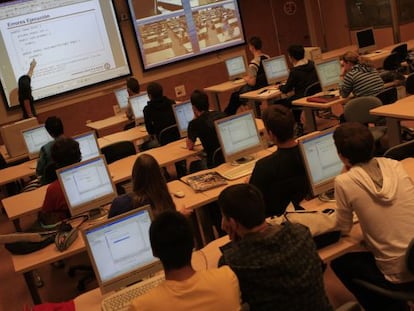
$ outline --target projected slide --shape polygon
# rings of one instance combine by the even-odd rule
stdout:
[[[226,0],[222,1],[212,0],[128,0],[129,4],[144,69],[149,69],[176,61],[238,45],[245,42],[238,6],[237,0]]]
[[[13,1],[0,5],[0,46],[4,48],[0,50],[1,80],[9,106],[16,105],[15,98],[9,96],[16,87],[16,82],[20,76],[27,73],[31,61],[35,59],[37,63],[32,79],[33,96],[35,100],[51,96],[82,87],[129,74],[129,68],[112,5],[111,0],[33,0],[31,1]]]

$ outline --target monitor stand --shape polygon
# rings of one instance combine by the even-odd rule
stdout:
[[[235,160],[231,162],[231,165],[235,166],[247,163],[254,160],[254,156],[250,155],[251,156],[244,156]]]
[[[336,202],[334,192],[334,188],[323,193],[318,196],[319,200],[323,202]]]
[[[89,211],[88,214],[88,220],[91,221],[99,221],[103,220],[107,218],[108,210],[107,210],[102,207],[98,208],[96,208]]]

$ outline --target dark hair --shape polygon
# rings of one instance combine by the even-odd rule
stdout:
[[[192,105],[196,107],[198,111],[202,112],[203,111],[208,111],[209,107],[208,95],[203,91],[199,90],[194,90],[191,96],[191,101]]]
[[[63,135],[64,131],[63,124],[60,118],[59,118],[55,116],[50,116],[52,117],[48,117],[45,122],[45,127],[48,133],[54,138],[56,138],[62,135]]]
[[[51,156],[54,162],[55,162],[56,168],[60,168],[66,166],[79,162],[81,159],[81,154],[80,150],[79,143],[72,138],[64,137],[59,137],[53,144],[51,150]]]
[[[151,99],[161,99],[163,96],[163,90],[162,86],[158,83],[154,82],[152,82],[148,84],[147,88],[147,92],[150,97],[151,95]]]
[[[374,148],[374,139],[372,134],[368,128],[362,124],[355,122],[348,122],[344,123],[336,129],[333,135],[334,140],[338,153],[347,158],[352,165],[360,163],[365,163],[373,158]]]
[[[126,84],[127,88],[133,92],[133,93],[138,94],[140,91],[140,85],[137,79],[131,77],[126,80]]]
[[[258,188],[250,184],[236,184],[238,185],[233,185],[226,188],[221,192],[218,199],[218,203],[224,217],[228,218],[232,218],[246,228],[249,229],[253,228],[261,224],[265,221],[265,203],[262,194]]]
[[[155,218],[150,227],[150,233],[149,231],[151,245],[154,256],[158,257],[161,261],[165,270],[177,269],[182,268],[191,264],[191,258],[194,245],[193,233],[190,224],[184,215],[176,211],[164,211]]]
[[[262,41],[259,37],[255,36],[254,36],[250,38],[248,43],[253,46],[256,50],[261,50],[262,48]]]
[[[359,56],[356,52],[350,51],[348,51],[341,56],[341,60],[342,60],[347,63],[352,63],[350,64],[354,65],[359,63]]]
[[[22,75],[18,80],[18,93],[19,101],[21,101],[27,99],[33,100],[32,95],[31,83],[31,79],[30,76],[26,75]]]
[[[304,47],[301,45],[290,45],[288,49],[288,54],[293,58],[296,60],[300,60],[304,58],[305,52]]]
[[[285,142],[294,137],[294,131],[295,121],[291,110],[284,106],[280,105],[271,105],[263,112],[262,117],[265,126],[267,130],[272,132],[277,138],[281,143]]]
[[[132,172],[132,177],[133,191],[138,198],[136,199],[144,201],[149,200],[152,206],[154,213],[156,214],[164,210],[175,210],[175,205],[169,192],[167,186],[164,176],[158,163],[154,157],[148,154],[142,154],[135,161]]]

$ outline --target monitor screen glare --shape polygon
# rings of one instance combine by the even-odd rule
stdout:
[[[143,122],[144,118],[144,116],[143,111],[149,100],[148,94],[146,93],[142,93],[144,94],[140,94],[133,96],[132,95],[129,99],[131,105],[135,120],[138,122]]]
[[[366,53],[368,52],[376,49],[375,37],[374,36],[373,28],[367,28],[369,29],[364,29],[356,32],[356,35],[358,47],[358,52],[361,53]]]
[[[41,125],[27,130],[22,131],[23,136],[26,144],[29,156],[31,156],[38,155],[42,146],[43,146],[54,139],[49,135],[44,125]]]
[[[186,102],[177,104],[174,105],[174,112],[176,120],[177,125],[180,133],[182,137],[186,135],[189,122],[194,119],[194,113],[192,107],[191,101]]]
[[[79,144],[80,149],[81,153],[81,160],[83,161],[96,157],[100,155],[100,151],[94,132],[90,132],[83,134],[73,137]]]
[[[289,75],[289,71],[285,56],[281,55],[279,56],[263,60],[263,66],[267,80],[268,84],[274,84],[278,82],[281,82],[287,79]]]
[[[119,106],[121,110],[125,110],[127,108],[129,95],[127,89],[128,88],[122,88],[114,91],[117,100],[118,106]]]
[[[340,62],[338,58],[324,61],[315,65],[319,80],[323,91],[329,91],[338,88],[340,80],[341,68]]]
[[[253,112],[251,111],[246,111],[246,112],[235,115],[215,121],[216,130],[226,162],[236,161],[238,162],[242,162],[246,161],[246,158],[250,158],[252,154],[263,149],[260,137],[257,128]]]
[[[243,56],[239,56],[232,58],[228,59],[225,61],[226,67],[228,74],[230,80],[237,78],[241,78],[246,72],[246,68],[244,58]]]

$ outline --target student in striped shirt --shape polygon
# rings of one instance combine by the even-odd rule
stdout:
[[[342,71],[341,76],[342,81],[339,87],[341,97],[345,98],[349,96],[352,92],[354,96],[358,97],[363,96],[374,96],[381,92],[384,88],[384,83],[376,69],[367,64],[361,63],[359,61],[359,54],[348,50],[341,58]]]

